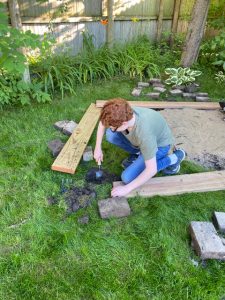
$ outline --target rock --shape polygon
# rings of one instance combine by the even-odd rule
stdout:
[[[149,83],[147,82],[138,82],[138,88],[149,87]]]
[[[130,215],[131,211],[127,200],[125,197],[118,197],[114,198],[110,198],[103,200],[98,201],[99,213],[100,211],[101,218],[105,219],[113,217],[124,217]]]
[[[90,216],[87,215],[83,216],[79,218],[78,217],[78,222],[81,224],[88,224],[89,222],[89,217]]]
[[[185,98],[192,99],[196,99],[196,94],[194,93],[185,93],[183,92],[182,96]]]
[[[170,93],[172,96],[180,96],[184,93],[182,91],[178,89],[173,89],[175,90],[171,90]]]
[[[140,95],[142,91],[142,89],[140,88],[134,88],[131,94],[136,97],[140,96]]]
[[[87,161],[86,162],[93,160],[93,151],[91,146],[87,146],[83,154],[83,161]]]
[[[217,227],[220,232],[225,233],[225,212],[214,212],[213,217],[213,222],[216,227]]]
[[[149,93],[147,93],[146,96],[156,99],[158,99],[160,95],[160,93],[156,92],[155,93],[153,92]]]
[[[195,83],[191,83],[193,84],[190,84],[184,87],[183,91],[189,93],[193,93],[197,91],[199,87],[199,85]]]
[[[212,223],[208,222],[191,222],[189,229],[191,235],[195,250],[199,256],[203,259],[221,259],[225,260],[225,247],[222,242],[216,231],[216,230]]]
[[[204,97],[208,97],[208,93],[199,92],[195,94],[197,95],[195,96]]]
[[[153,90],[154,91],[162,93],[163,93],[167,90],[165,88],[157,86],[158,87],[154,87]]]
[[[161,79],[155,78],[151,78],[149,81],[150,84],[159,83],[161,83]]]
[[[171,89],[175,89],[184,90],[185,86],[186,85],[175,85],[171,87],[173,88]]]
[[[209,102],[210,101],[209,97],[204,97],[196,96],[196,101],[199,102]]]
[[[165,85],[159,82],[156,82],[151,85],[154,87],[158,87],[165,88]]]
[[[57,157],[60,152],[64,146],[66,144],[62,143],[63,142],[59,139],[55,139],[57,140],[53,140],[48,143],[48,147],[52,152],[53,157]]]
[[[77,125],[77,123],[73,121],[69,121],[63,128],[63,133],[69,136],[72,134]]]
[[[63,121],[59,121],[57,122],[53,125],[55,129],[62,131],[65,126],[71,121],[67,120],[61,120]]]

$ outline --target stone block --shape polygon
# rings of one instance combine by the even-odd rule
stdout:
[[[196,101],[199,102],[209,102],[210,101],[209,97],[204,97],[196,96]]]
[[[216,227],[220,232],[225,233],[225,212],[214,212],[213,217],[213,222]]]
[[[131,95],[137,97],[140,96],[141,92],[142,92],[142,88],[134,88],[131,94],[133,94]]]
[[[151,78],[149,81],[150,84],[159,83],[161,83],[161,79],[157,78]]]
[[[158,99],[160,95],[160,93],[158,92],[150,92],[152,93],[148,93],[145,95],[151,98]]]
[[[194,93],[185,93],[183,92],[182,96],[184,97],[182,98],[195,99],[196,99],[196,94]]]
[[[215,228],[212,223],[208,222],[198,222],[192,221],[189,228],[193,243],[194,248],[197,253],[200,257],[202,259],[216,259],[225,260],[225,247],[222,242],[222,241],[218,235]]]
[[[83,161],[87,161],[86,162],[93,160],[93,151],[91,146],[87,146],[83,154]]]
[[[53,125],[55,129],[62,131],[65,126],[71,121],[67,120],[61,120],[63,121],[59,121],[57,122]]]
[[[208,97],[208,93],[200,92],[199,92],[195,94],[197,95],[195,96],[204,97]]]
[[[163,93],[167,90],[163,87],[156,86],[158,87],[154,87],[153,90],[154,91],[162,93]]]
[[[176,89],[172,90],[170,90],[170,94],[173,96],[181,96],[183,94],[182,90]]]
[[[48,147],[49,149],[52,153],[53,157],[57,157],[60,152],[64,146],[64,142],[63,144],[62,141],[59,139],[55,139],[57,140],[53,140],[49,142],[48,143]]]
[[[172,87],[173,91],[175,89],[184,90],[185,89],[185,85],[176,85],[172,86]]]
[[[149,83],[147,82],[138,82],[138,88],[140,88],[149,87]]]
[[[151,85],[154,87],[158,87],[165,88],[165,85],[164,84],[159,82],[156,82]]]
[[[99,213],[100,211],[101,218],[106,219],[113,217],[124,217],[130,215],[131,211],[130,207],[126,198],[124,197],[116,197],[114,198],[110,198],[103,200],[98,201]]]
[[[72,134],[77,125],[78,124],[73,121],[69,121],[63,128],[63,133],[69,136]]]

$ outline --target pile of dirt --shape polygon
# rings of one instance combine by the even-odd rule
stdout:
[[[225,115],[222,111],[216,110],[199,110],[186,108],[184,109],[167,109],[160,111],[167,121],[173,133],[177,145],[185,150],[188,155],[187,159],[195,162],[207,168],[212,168],[218,170],[225,169],[225,123],[224,119]]]
[[[122,180],[119,178],[121,177],[102,169],[103,174],[102,177],[98,178],[96,178],[96,172],[100,170],[97,168],[91,168],[87,173],[85,178],[87,182],[89,182],[97,184],[107,183],[111,183],[115,181]]]

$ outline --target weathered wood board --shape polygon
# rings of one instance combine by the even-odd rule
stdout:
[[[185,102],[167,101],[169,102],[163,101],[128,101],[131,106],[135,106],[148,108],[157,109],[176,109],[189,108],[196,109],[209,110],[220,109],[219,103],[213,102]],[[109,100],[97,100],[96,103],[96,107],[101,108],[105,105],[104,104]]]
[[[204,192],[221,190],[225,190],[225,170],[221,171],[218,171],[190,174],[171,176],[166,176],[153,178],[148,182],[143,185],[130,193],[125,197],[133,197],[137,196],[150,197],[158,195],[162,196],[175,195],[186,193],[199,192]],[[113,184],[114,187],[124,185],[121,181],[115,182]]]
[[[80,122],[70,137],[60,153],[52,165],[51,169],[57,171],[74,174],[77,167],[85,149],[95,127],[100,115],[100,109],[96,108],[95,104],[92,103],[87,110],[84,115]]]

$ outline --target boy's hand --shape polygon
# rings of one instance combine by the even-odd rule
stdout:
[[[111,192],[111,196],[114,197],[121,197],[126,195],[131,191],[130,188],[129,189],[127,185],[124,186],[122,186],[114,187]]]
[[[103,153],[101,149],[102,148],[95,148],[94,153],[94,158],[98,164],[98,162],[101,162],[103,161]]]

